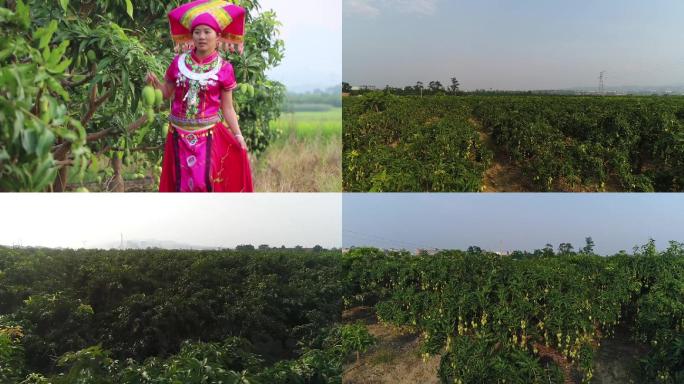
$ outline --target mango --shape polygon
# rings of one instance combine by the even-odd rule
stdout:
[[[155,89],[151,86],[148,85],[144,87],[142,92],[143,102],[146,107],[150,107],[154,106],[156,96],[155,95]]]
[[[164,100],[162,91],[158,89],[156,89],[155,92],[155,106],[160,108]]]

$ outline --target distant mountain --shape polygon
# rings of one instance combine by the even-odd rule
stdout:
[[[301,86],[287,87],[287,92],[290,94],[300,95],[307,94],[341,94],[341,84],[338,85],[326,86],[317,85],[315,86]]]
[[[624,85],[626,86],[606,86],[605,88],[606,92],[625,94],[684,94],[684,85],[672,85],[650,86]],[[585,92],[597,93],[599,89],[595,86],[593,87],[574,87],[566,90]]]
[[[151,239],[145,239],[143,240],[128,240],[124,241],[123,249],[142,249],[151,248],[174,249],[188,249],[201,250],[216,249],[216,247],[210,247],[194,245],[172,241]],[[109,249],[117,249],[121,246],[120,242],[110,242],[102,245],[102,248]]]

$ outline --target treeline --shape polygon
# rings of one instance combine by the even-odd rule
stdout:
[[[459,95],[465,93],[460,90],[460,82],[455,78],[450,78],[451,84],[446,86],[439,81],[431,81],[426,84],[419,80],[415,85],[408,85],[404,87],[392,87],[388,85],[381,89],[374,87],[361,86],[356,88],[346,82],[342,82],[342,92],[351,95],[362,95],[371,92],[381,90],[386,93],[401,96],[417,96],[440,95]]]
[[[287,249],[261,249],[245,246],[239,250],[204,251],[138,250],[62,250],[27,248],[0,248],[0,383],[188,383],[211,382],[238,383],[316,383],[339,382],[342,363],[354,343],[344,342],[342,334],[349,338],[349,330],[336,324],[340,319],[345,285],[340,281],[343,274],[339,251]]]
[[[326,111],[332,108],[340,108],[342,105],[339,86],[334,86],[326,89],[303,93],[294,93],[290,92],[286,96],[283,107],[283,112],[301,112],[305,111],[310,112]]]

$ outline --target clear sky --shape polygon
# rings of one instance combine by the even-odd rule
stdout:
[[[334,194],[134,194],[69,193],[65,194],[0,194],[0,244],[7,245],[20,244],[26,246],[68,247],[72,248],[89,247],[97,248],[118,243],[122,232],[126,241],[143,240],[169,241],[203,247],[232,247],[242,244],[310,247],[318,244],[327,248],[341,246],[341,195]]]
[[[285,58],[280,66],[268,72],[270,77],[283,83],[292,91],[300,92],[329,87],[340,84],[342,80],[342,5],[341,0],[298,0],[294,1],[272,0],[259,0],[262,10],[274,10],[279,21],[283,24],[280,28],[282,38],[285,42]]]
[[[601,254],[610,254],[623,250],[631,251],[634,245],[643,245],[652,237],[660,249],[665,248],[670,240],[684,242],[684,194],[640,194],[636,193],[614,194],[601,193],[587,194],[511,194],[507,193],[485,194],[434,194],[345,194],[343,198],[343,243],[345,247],[367,245],[385,248],[404,248],[410,250],[418,248],[463,249],[473,245],[492,251],[532,250],[543,248],[548,242],[556,248],[560,242],[569,242],[577,249],[584,246],[586,237],[591,236],[596,244],[595,251]]]
[[[549,0],[343,0],[343,79],[353,84],[402,86],[439,79],[445,86],[451,77],[459,79],[462,89],[558,89],[579,86],[597,86],[599,73],[607,70],[606,86],[651,86],[684,84],[684,53],[681,42],[684,32],[684,0],[579,0],[571,1]]]

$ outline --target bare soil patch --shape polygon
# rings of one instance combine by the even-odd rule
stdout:
[[[404,384],[424,383],[429,384],[440,384],[437,374],[441,356],[431,356],[424,361],[419,352],[421,340],[420,334],[409,329],[396,327],[378,322],[376,317],[369,307],[359,307],[346,311],[343,315],[343,321],[350,322],[361,320],[367,325],[369,331],[377,340],[377,344],[362,355],[358,363],[354,359],[344,367],[343,384],[379,384],[383,383]]]
[[[479,133],[480,141],[494,154],[494,158],[490,166],[485,172],[483,183],[481,190],[483,192],[521,192],[528,191],[531,189],[525,187],[522,181],[523,176],[520,170],[516,167],[510,164],[508,160],[497,148],[490,134],[483,128],[481,122],[471,116],[468,120],[470,124],[476,128]]]

